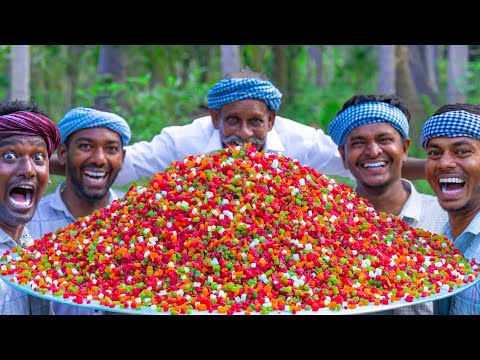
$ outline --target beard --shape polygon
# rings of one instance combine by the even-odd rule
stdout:
[[[245,146],[249,144],[247,143],[250,143],[258,149],[262,148],[266,141],[266,139],[262,139],[254,136],[248,138],[244,140],[239,137],[235,135],[231,135],[224,139],[224,143],[227,147],[228,145]]]
[[[104,198],[108,193],[110,188],[114,181],[116,176],[110,176],[110,179],[106,187],[100,192],[98,191],[92,192],[85,186],[83,184],[77,176],[75,171],[79,171],[74,167],[69,164],[68,169],[71,183],[73,186],[73,191],[80,197],[88,201],[89,202],[93,202],[98,201]]]

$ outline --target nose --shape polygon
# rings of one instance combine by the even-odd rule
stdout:
[[[30,178],[30,177],[34,177],[36,174],[35,166],[32,159],[26,156],[24,156],[18,159],[17,174],[20,176],[24,176]]]
[[[442,156],[438,159],[437,164],[437,168],[440,170],[442,170],[456,167],[456,163],[453,157],[447,152],[446,152],[442,154]]]
[[[252,131],[248,125],[247,122],[243,122],[240,126],[237,134],[242,140],[246,140],[254,135]]]
[[[366,148],[366,152],[370,157],[374,158],[378,156],[382,151],[382,148],[374,141],[372,141],[368,143]]]
[[[106,163],[107,161],[106,153],[102,147],[97,147],[93,153],[92,154],[92,158],[94,163],[98,165],[102,165]]]

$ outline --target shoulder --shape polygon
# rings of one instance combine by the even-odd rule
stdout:
[[[303,138],[314,137],[318,136],[320,133],[324,134],[322,130],[298,122],[290,119],[277,116],[275,119],[274,128],[280,136],[285,135],[291,136],[293,137],[298,136]]]
[[[213,132],[214,128],[212,120],[210,116],[206,116],[204,117],[198,118],[194,120],[189,124],[181,125],[169,126],[162,129],[162,133],[166,133],[175,136],[180,136],[185,137],[193,134],[203,136],[207,133]]]
[[[43,196],[38,205],[30,222],[35,221],[41,221],[47,219],[49,219],[53,210],[52,204],[53,205],[57,200],[56,193],[52,193],[47,195]]]

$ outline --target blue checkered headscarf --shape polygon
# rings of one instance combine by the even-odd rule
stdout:
[[[122,146],[126,146],[130,140],[131,136],[131,131],[127,122],[120,116],[113,113],[101,111],[94,109],[81,107],[77,107],[68,111],[58,125],[61,137],[61,142],[65,142],[69,135],[79,130],[94,127],[105,127],[116,132],[120,135],[122,142]]]
[[[253,78],[228,78],[220,81],[211,88],[208,93],[208,109],[219,109],[227,104],[241,100],[248,99],[256,99],[263,100],[267,105],[270,110],[278,110],[281,103],[282,94],[271,82],[260,80]]]
[[[425,123],[422,130],[421,139],[422,148],[426,149],[430,140],[435,137],[469,137],[480,140],[480,116],[476,114],[473,114],[463,110],[453,111],[443,113],[429,118]]]
[[[346,139],[352,130],[360,126],[375,123],[383,122],[387,123],[396,129],[404,138],[408,138],[409,126],[407,117],[399,108],[384,102],[369,101],[361,104],[348,107],[335,117],[333,121],[329,125],[328,132],[335,143],[339,146],[343,147]]]

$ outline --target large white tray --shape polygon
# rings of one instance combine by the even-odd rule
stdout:
[[[477,284],[480,280],[478,276],[474,281],[456,287],[450,292],[443,290],[439,293],[424,298],[416,299],[412,302],[408,302],[402,299],[386,305],[377,305],[371,304],[364,306],[358,306],[354,309],[343,309],[336,311],[325,308],[320,309],[317,311],[310,311],[304,310],[296,312],[297,315],[344,315],[367,314],[392,310],[398,308],[422,303],[449,297],[466,289]],[[130,314],[153,315],[170,315],[170,312],[157,311],[147,307],[143,307],[135,309],[129,308],[121,308],[117,306],[113,309],[99,304],[98,300],[91,300],[89,304],[85,303],[81,304],[74,303],[71,299],[64,299],[61,297],[53,295],[50,291],[44,294],[35,291],[25,284],[21,285],[16,282],[10,280],[15,276],[0,276],[1,279],[11,286],[30,295],[57,302],[91,309],[117,313]],[[192,310],[189,314],[200,315],[219,315],[219,313],[213,312]],[[272,311],[268,315],[291,315],[290,311]],[[261,314],[260,313],[251,311],[251,315]],[[240,315],[246,314],[243,312],[234,313]]]

